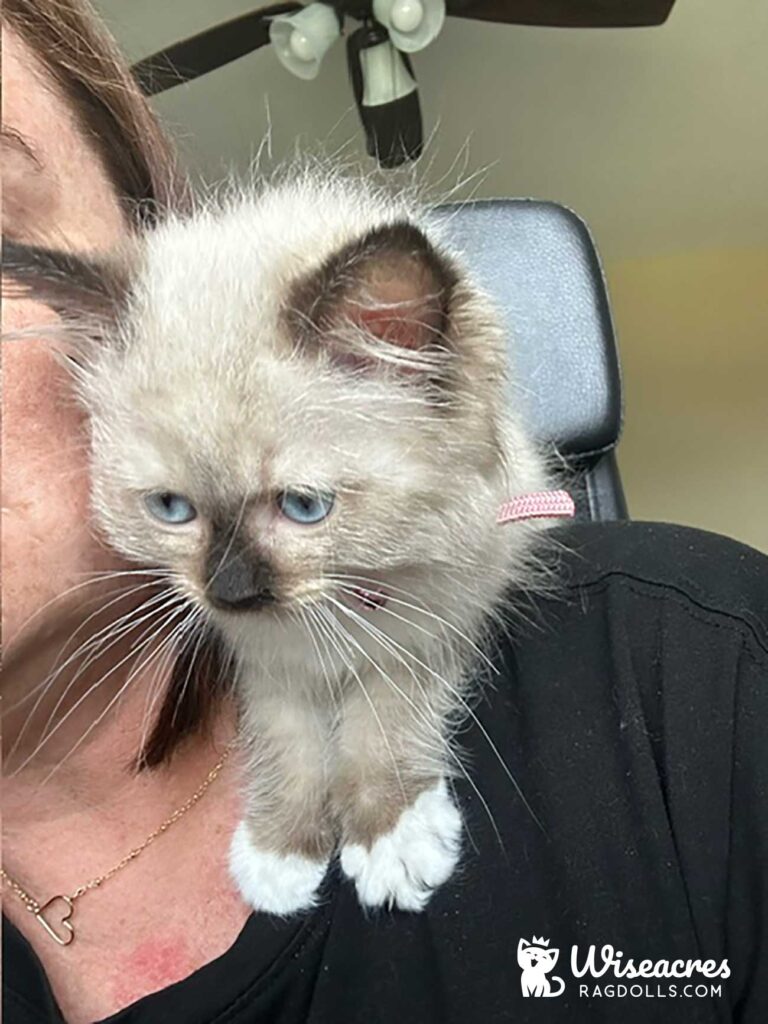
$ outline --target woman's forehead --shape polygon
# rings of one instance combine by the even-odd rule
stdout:
[[[3,26],[3,131],[1,136],[3,157],[3,234],[15,239],[42,242],[61,248],[82,249],[106,249],[118,242],[126,228],[115,193],[98,154],[77,122],[76,116],[65,97],[27,46],[12,30]]]

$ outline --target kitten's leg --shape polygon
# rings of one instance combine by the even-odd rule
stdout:
[[[235,832],[230,851],[230,870],[244,899],[256,909],[279,915],[288,915],[314,905],[334,847],[334,834],[328,799],[326,762],[328,757],[330,728],[326,716],[308,701],[285,694],[260,701],[244,713],[241,731],[249,757],[246,775],[245,816]]]
[[[412,911],[423,910],[433,891],[451,876],[459,857],[462,822],[446,783],[446,748],[443,731],[445,708],[441,707],[441,696],[432,680],[418,684],[399,664],[386,665],[386,675],[370,672],[360,675],[359,685],[346,699],[340,731],[331,797],[342,829],[341,866],[346,875],[354,880],[360,902],[370,907],[393,906]]]

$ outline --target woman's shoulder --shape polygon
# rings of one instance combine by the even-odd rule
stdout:
[[[623,592],[643,595],[648,599],[687,607],[691,614],[698,614],[709,623],[716,619],[742,633],[754,648],[768,657],[768,555],[732,538],[702,529],[669,523],[637,521],[611,521],[572,524],[552,531],[558,543],[558,576],[566,598],[577,596],[583,602],[585,594],[611,591],[612,585]]]
[[[498,685],[489,689],[494,716],[510,706],[504,737],[513,736],[515,716],[523,717],[525,728],[515,742],[528,746],[531,759],[559,764],[558,779],[570,773],[583,782],[598,763],[607,772],[607,751],[612,750],[622,763],[632,743],[657,773],[660,789],[687,794],[678,807],[680,818],[695,810],[704,819],[712,808],[702,807],[717,789],[724,801],[732,799],[728,781],[743,771],[768,783],[768,750],[760,738],[768,724],[768,556],[744,544],[709,531],[663,523],[618,521],[601,523],[576,523],[553,530],[553,585],[550,593],[533,598],[521,611],[510,594],[508,624],[495,651]],[[695,778],[697,799],[690,797]]]

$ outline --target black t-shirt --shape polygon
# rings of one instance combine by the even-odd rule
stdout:
[[[540,602],[533,624],[500,640],[494,655],[501,673],[475,708],[484,730],[470,722],[460,738],[482,799],[465,780],[456,780],[456,793],[468,824],[461,867],[421,914],[362,912],[350,884],[331,872],[321,907],[296,922],[253,914],[229,951],[188,978],[110,1017],[109,1024],[376,1024],[553,1024],[571,1022],[767,1024],[768,1018],[768,558],[743,545],[702,531],[660,524],[614,523],[559,527],[569,552],[560,555],[566,583],[563,594]],[[5,925],[5,1024],[62,1021],[36,956],[13,926]],[[602,957],[613,959],[651,976],[617,977]],[[522,939],[527,982],[545,995],[524,995],[518,948]],[[495,746],[526,799],[522,798],[490,745]]]

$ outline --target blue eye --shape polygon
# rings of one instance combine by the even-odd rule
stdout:
[[[197,517],[197,512],[193,505],[184,496],[171,492],[154,492],[145,497],[145,506],[153,517],[167,524],[178,525],[190,522]]]
[[[334,495],[328,492],[290,491],[281,492],[278,498],[278,504],[283,514],[292,521],[301,524],[315,524],[326,518],[332,510],[334,503]]]

